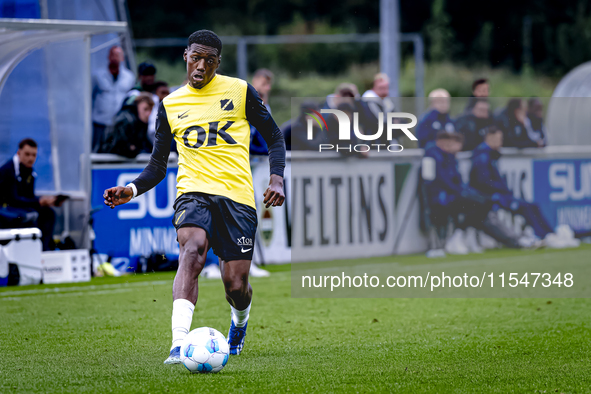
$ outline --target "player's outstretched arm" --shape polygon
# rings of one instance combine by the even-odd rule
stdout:
[[[133,190],[131,187],[127,187],[117,186],[105,190],[103,196],[105,205],[106,205],[113,209],[116,205],[121,205],[128,202],[132,199],[133,195]]]
[[[154,147],[148,165],[136,179],[125,187],[121,186],[113,187],[105,190],[103,197],[106,205],[112,208],[116,206],[129,202],[132,198],[136,197],[146,192],[154,187],[165,178],[172,139],[172,135],[165,108],[163,102],[161,102],[158,111],[158,116],[156,120],[156,130]]]

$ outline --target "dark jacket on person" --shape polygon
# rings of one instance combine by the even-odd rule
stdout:
[[[32,209],[39,209],[39,200],[34,194],[36,173],[30,168],[26,167],[20,163],[16,157],[13,158],[0,167],[0,208],[5,207]]]
[[[307,123],[305,114],[302,115],[290,122],[288,126],[287,124],[282,125],[282,131],[284,134],[286,142],[290,140],[290,150],[299,151],[318,151],[320,144],[326,144],[331,143],[324,127],[323,128],[317,127],[317,125],[313,122],[312,140],[307,140]]]
[[[428,112],[422,117],[417,126],[417,136],[420,148],[425,148],[429,142],[435,141],[437,133],[442,130],[446,131],[450,133],[455,131],[455,126],[448,113],[441,113],[435,109]]]
[[[537,141],[542,141],[546,145],[545,136],[545,127],[543,121],[543,119],[539,117],[532,113],[528,113],[528,117],[530,124],[531,128],[530,133],[530,139]]]
[[[116,154],[130,158],[134,158],[141,153],[150,153],[152,150],[152,144],[147,136],[148,125],[138,118],[136,105],[127,105],[117,114],[112,125],[106,129],[103,143],[100,152],[103,153],[111,153]]]
[[[538,146],[536,142],[530,139],[525,125],[517,120],[513,115],[509,115],[506,108],[501,111],[497,117],[497,126],[503,131],[504,135],[503,145],[507,147],[514,147],[519,148],[534,147]]]
[[[430,142],[425,149],[425,157],[434,159],[436,172],[435,179],[425,181],[425,187],[428,198],[429,204],[442,205],[448,205],[462,194],[464,187],[461,176],[458,170],[458,163],[455,155],[446,152],[441,149],[434,142]]]
[[[465,138],[463,148],[464,151],[469,151],[475,149],[478,145],[484,141],[484,137],[486,133],[487,128],[494,124],[494,119],[490,118],[478,118],[471,113],[460,116],[455,122],[455,128],[459,133],[463,134]]]
[[[473,151],[472,158],[472,165],[470,175],[470,186],[485,195],[499,194],[512,196],[512,193],[509,189],[505,180],[501,175],[498,169],[498,159],[502,156],[499,151],[491,149],[487,144],[483,142]]]

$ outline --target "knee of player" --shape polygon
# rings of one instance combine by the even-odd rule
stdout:
[[[224,280],[224,284],[227,294],[233,298],[242,296],[248,292],[248,281],[244,276],[239,278],[235,278],[227,280]]]
[[[207,243],[204,239],[196,238],[197,239],[192,239],[184,243],[181,247],[181,253],[187,256],[191,256],[196,259],[200,256],[204,256],[207,252]]]

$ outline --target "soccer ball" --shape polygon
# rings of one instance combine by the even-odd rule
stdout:
[[[222,370],[228,361],[229,353],[229,346],[225,337],[218,331],[209,327],[202,327],[194,330],[189,333],[181,344],[180,354],[183,365],[192,373],[216,373]]]

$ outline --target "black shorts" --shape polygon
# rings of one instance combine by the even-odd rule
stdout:
[[[173,220],[173,224],[177,230],[182,227],[193,226],[204,229],[209,240],[209,244],[213,249],[216,255],[225,261],[240,260],[252,260],[257,224],[256,210],[248,205],[238,203],[226,197],[202,193],[192,192],[183,194],[177,198],[174,205],[175,213]]]

